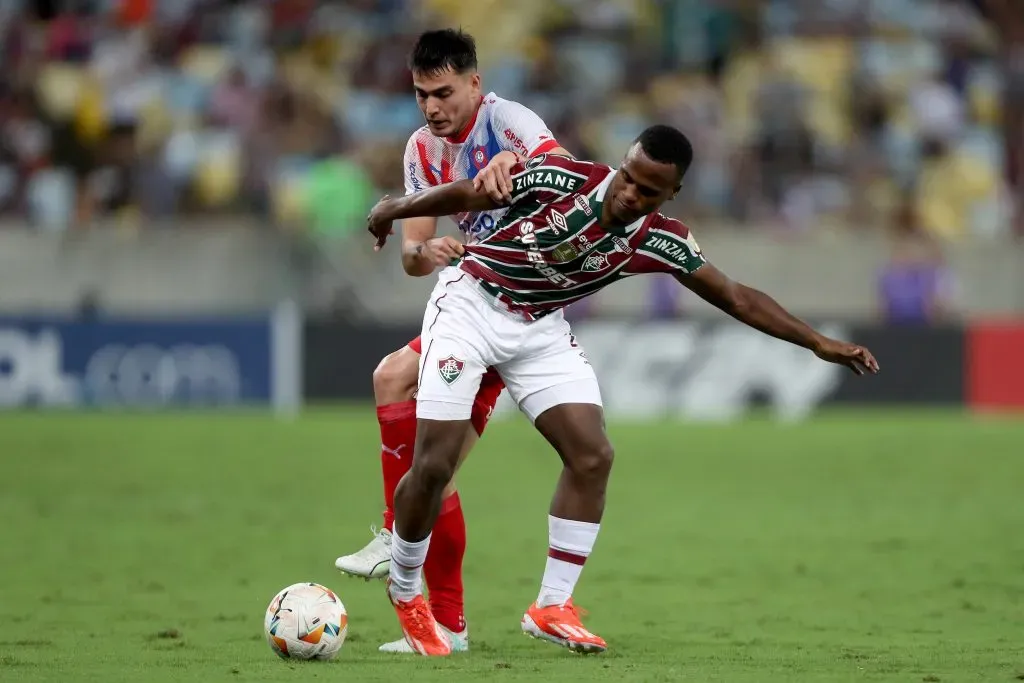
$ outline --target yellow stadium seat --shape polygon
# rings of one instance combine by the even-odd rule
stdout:
[[[36,90],[44,109],[55,119],[64,120],[72,118],[75,114],[79,101],[86,86],[87,74],[79,67],[71,64],[57,63],[49,63],[42,68],[36,82]]]
[[[708,87],[709,83],[707,77],[702,74],[670,74],[657,77],[651,82],[648,91],[650,102],[656,109],[663,110],[673,107],[689,92],[698,92]]]
[[[977,203],[993,198],[998,190],[998,176],[990,166],[968,155],[954,152],[944,158],[925,163],[921,172],[916,199],[916,207],[924,228],[934,235],[946,239],[955,239],[965,237],[969,228],[972,207]]]
[[[220,162],[199,163],[196,170],[195,187],[198,197],[205,206],[212,207],[220,207],[229,203],[238,195],[239,181],[239,176],[236,168],[229,164]]]
[[[78,137],[84,144],[94,144],[103,138],[107,131],[108,124],[105,107],[104,94],[99,84],[90,78],[84,81],[74,112],[74,126]]]
[[[280,178],[271,188],[271,200],[275,217],[281,225],[294,225],[302,221],[307,212],[306,201],[306,194],[301,175],[296,174],[287,174]]]
[[[753,97],[764,71],[762,53],[752,50],[737,54],[729,63],[723,75],[722,86],[728,133],[735,143],[747,141],[755,129],[755,122]]]
[[[994,88],[986,84],[970,84],[967,95],[969,112],[973,120],[982,125],[995,127],[1001,124],[1002,109],[1000,93]]]
[[[773,44],[772,50],[781,68],[790,73],[808,87],[817,92],[840,93],[846,90],[849,76],[854,63],[854,47],[849,40],[830,37],[820,38],[780,39]]]
[[[141,149],[151,149],[162,143],[173,130],[173,119],[162,98],[157,97],[145,105],[140,112],[137,140]]]
[[[524,40],[536,34],[545,23],[550,0],[518,0],[512,5],[496,0],[476,0],[472,3],[461,0],[425,0],[424,8],[443,17],[449,25],[459,26],[475,36],[478,49],[478,59],[482,66],[487,66],[503,54],[520,52]]]
[[[197,164],[194,179],[194,186],[198,197],[203,204],[210,207],[218,207],[226,205],[236,198],[241,184],[241,164],[240,149],[237,144],[212,144],[203,150]]]
[[[231,58],[227,51],[221,48],[208,46],[195,46],[187,50],[180,58],[179,65],[183,72],[207,83],[216,83],[231,65]]]
[[[817,96],[812,99],[808,113],[808,122],[811,128],[825,143],[840,146],[846,145],[850,140],[852,129],[851,122],[846,109],[840,108],[835,101],[825,97]]]
[[[790,38],[777,40],[771,48],[772,58],[781,70],[791,75],[812,93],[808,112],[809,122],[813,130],[826,142],[835,145],[843,145],[848,142],[851,132],[851,122],[848,115],[848,83],[854,60],[854,48],[849,40],[831,37],[821,38]]]

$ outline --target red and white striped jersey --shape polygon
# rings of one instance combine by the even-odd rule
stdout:
[[[472,121],[458,136],[443,138],[433,135],[426,126],[416,131],[408,141],[404,157],[405,192],[409,194],[434,186],[464,179],[473,179],[500,151],[513,151],[523,158],[532,157],[552,150],[559,146],[553,135],[539,116],[525,106],[489,93],[483,99]],[[482,212],[462,213],[451,217],[467,236],[467,242],[472,243],[489,235],[507,208]]]
[[[505,308],[530,320],[540,318],[594,293],[620,279],[643,273],[691,274],[707,261],[686,225],[658,213],[650,214],[625,227],[605,228],[599,224],[607,191],[617,171],[602,164],[543,154],[513,168],[512,203],[490,236],[478,243],[467,246],[459,267],[477,280],[483,290]]]

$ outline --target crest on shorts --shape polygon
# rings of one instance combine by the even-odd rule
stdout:
[[[438,360],[438,372],[444,382],[448,385],[454,384],[461,376],[466,363],[450,354],[448,357]]]

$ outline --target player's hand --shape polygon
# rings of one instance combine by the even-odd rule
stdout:
[[[473,181],[474,190],[480,191],[481,186],[494,201],[506,204],[511,202],[512,181],[510,171],[520,160],[514,152],[503,151],[493,157],[487,165],[478,174]]]
[[[879,370],[879,364],[872,354],[867,348],[854,344],[824,337],[813,352],[822,360],[846,366],[857,375],[876,374]]]
[[[373,208],[367,218],[367,229],[377,239],[373,251],[380,251],[386,242],[388,237],[394,232],[392,227],[393,219],[389,217],[390,201],[389,195],[385,195]]]
[[[452,261],[461,257],[464,253],[464,249],[463,244],[456,239],[450,236],[444,236],[430,239],[423,243],[420,253],[422,257],[428,260],[437,267],[446,267],[450,265]]]

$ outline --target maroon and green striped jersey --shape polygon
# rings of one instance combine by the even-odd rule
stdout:
[[[610,229],[598,225],[605,196],[616,171],[608,166],[551,155],[540,155],[512,169],[512,204],[489,237],[476,244],[467,246],[459,267],[479,280],[482,289],[512,311],[534,320],[596,292],[619,279],[643,273],[692,273],[707,262],[688,228],[680,222],[655,212],[625,227]]]

